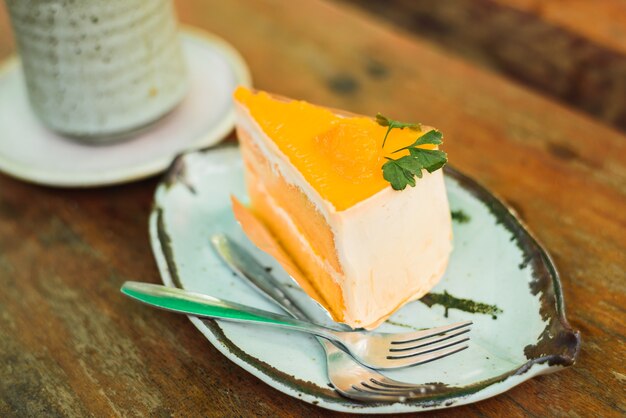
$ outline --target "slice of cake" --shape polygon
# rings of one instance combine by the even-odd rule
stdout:
[[[260,220],[305,277],[303,287],[329,311],[335,320],[354,327],[375,328],[405,303],[419,298],[429,291],[442,277],[449,259],[452,235],[450,214],[441,166],[446,155],[437,149],[441,136],[437,131],[416,125],[404,124],[379,116],[375,119],[330,110],[301,101],[290,100],[240,88],[235,93],[238,135],[245,165],[245,176],[252,212]]]

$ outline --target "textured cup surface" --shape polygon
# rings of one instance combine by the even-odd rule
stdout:
[[[174,108],[184,97],[187,87],[186,72],[178,37],[175,15],[170,0],[6,0],[20,53],[31,106],[44,124],[55,131],[89,141],[102,142],[127,134],[156,120]]]

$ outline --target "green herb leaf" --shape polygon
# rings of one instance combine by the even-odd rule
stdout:
[[[438,150],[430,150],[418,148],[410,148],[409,151],[411,156],[417,160],[418,160],[422,167],[431,173],[443,167],[447,162],[447,155],[445,152]]]
[[[422,175],[422,166],[419,161],[409,155],[410,156],[404,156],[397,160],[394,160],[397,164],[405,170],[405,174],[410,175],[412,181],[414,175],[421,179]],[[413,187],[413,182],[410,182]]]
[[[443,136],[441,132],[435,130],[431,130],[426,133],[418,138],[410,147],[416,147],[427,144],[438,145],[443,144],[442,138]]]
[[[394,190],[404,190],[408,184],[413,188],[416,184],[415,177],[422,178],[422,166],[418,160],[408,155],[395,160],[387,158],[388,161],[382,166],[383,174],[384,179],[390,182]]]
[[[376,122],[380,125],[384,127],[388,127],[387,131],[383,140],[382,148],[384,147],[387,138],[390,131],[395,128],[402,129],[406,128],[414,130],[421,130],[421,124],[417,123],[405,123],[394,120],[386,117],[379,113],[377,113],[376,118]]]
[[[420,146],[429,144],[436,145],[443,144],[442,135],[439,131],[432,130],[420,136],[413,144],[394,151],[393,154],[404,150],[408,150],[410,154],[396,159],[385,157],[388,160],[382,165],[383,174],[383,178],[389,182],[394,190],[403,190],[409,185],[413,188],[416,184],[415,177],[422,178],[423,175],[422,170],[426,170],[431,173],[443,167],[447,162],[447,155],[444,151],[420,148]],[[395,128],[394,124],[396,121],[391,120],[377,113],[376,119],[379,124],[389,127],[383,141],[383,146],[388,134],[391,129]],[[400,123],[405,127],[413,128],[418,124],[406,124]]]
[[[412,144],[408,146],[399,149],[393,152],[394,153],[400,152],[400,151],[408,149],[413,149],[422,145],[430,144],[435,145],[439,145],[443,143],[442,138],[441,132],[434,130],[430,130],[425,134],[421,136]]]
[[[388,181],[391,185],[394,190],[404,190],[411,180],[415,183],[414,179],[408,177],[404,169],[394,160],[389,160],[382,166],[383,174],[384,179]]]

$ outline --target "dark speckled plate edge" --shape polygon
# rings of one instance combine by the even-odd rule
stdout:
[[[551,367],[544,372],[552,372],[574,364],[579,353],[581,342],[580,333],[572,328],[566,319],[565,304],[559,274],[548,253],[513,210],[508,207],[490,191],[475,180],[448,165],[444,168],[445,175],[457,181],[462,187],[486,205],[499,223],[512,233],[515,241],[524,254],[524,262],[520,267],[532,266],[533,280],[529,286],[534,295],[540,294],[541,315],[548,323],[537,344],[525,348],[527,362],[501,375],[465,386],[442,386],[439,391],[424,398],[405,402],[416,410],[439,409],[467,403],[462,400],[488,387],[526,373],[536,364],[546,364]],[[219,324],[213,320],[201,320],[215,338],[228,351],[251,368],[251,373],[263,375],[296,393],[303,393],[331,404],[341,404],[341,410],[346,410],[376,413],[379,407],[392,405],[387,403],[363,403],[343,398],[330,388],[323,388],[280,371],[263,361],[248,354],[227,338]],[[171,241],[166,229],[162,212],[155,195],[155,202],[150,219],[150,233],[159,245],[153,245],[154,257],[165,261],[165,271],[160,268],[165,283],[183,288],[176,268]],[[175,158],[157,188],[168,187],[180,182],[193,193],[193,186],[187,180],[185,174],[185,156],[194,153],[206,153],[226,147],[237,147],[236,143],[223,143],[215,146],[182,154]],[[522,379],[518,383],[493,392],[490,396],[480,397],[476,401],[502,393],[527,379]]]

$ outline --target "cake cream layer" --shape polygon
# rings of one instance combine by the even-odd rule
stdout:
[[[298,173],[271,153],[277,151],[271,142],[262,139],[263,133],[255,127],[254,121],[246,117],[246,109],[237,109],[238,113],[242,111],[245,119],[238,121],[237,132],[244,160],[246,186],[254,215],[264,224],[303,274],[295,275],[287,268],[304,289],[308,287],[315,289],[318,296],[317,301],[329,311],[335,320],[344,322],[344,311],[343,292],[340,287],[342,272],[335,244],[335,236],[326,218],[298,184]],[[276,256],[261,245],[242,220],[238,217],[247,235],[260,248]]]
[[[333,184],[323,184],[334,176],[323,172],[318,175],[314,170],[325,170],[325,163],[311,166],[312,158],[303,154],[301,161],[294,161],[307,150],[294,141],[287,152],[264,129],[251,111],[250,96],[241,100],[241,92],[237,98],[237,128],[246,170],[246,180],[252,211],[265,225],[293,260],[315,292],[319,302],[328,309],[334,319],[354,327],[374,328],[406,302],[419,298],[431,289],[444,273],[451,249],[451,222],[442,171],[424,172],[423,178],[417,179],[415,187],[409,187],[402,191],[395,191],[383,180],[379,164],[371,174],[358,179],[358,200],[351,196],[345,199],[333,189]],[[364,133],[376,132],[376,140],[379,148],[385,131],[370,127],[365,118],[345,118],[351,126],[339,135],[342,141],[350,141],[355,124],[363,139]],[[321,147],[335,138],[344,121],[340,117],[321,115],[331,121],[332,138],[324,138],[323,122],[316,125],[315,139]],[[349,194],[350,177],[363,168],[350,166],[343,170],[339,167],[337,178],[345,176],[338,187]],[[389,138],[396,141],[396,150],[399,142],[412,143],[419,134],[406,132]],[[335,165],[341,160],[331,158]],[[350,149],[342,144],[339,149]]]

